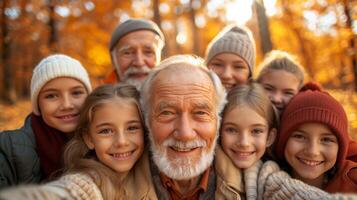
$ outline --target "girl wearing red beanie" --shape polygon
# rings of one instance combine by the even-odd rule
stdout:
[[[332,193],[338,192],[347,193],[357,193],[357,163],[346,159],[348,152],[348,148],[350,141],[348,133],[348,122],[346,114],[341,104],[326,92],[322,91],[320,87],[312,82],[304,86],[302,90],[291,100],[282,114],[280,128],[276,145],[275,152],[282,164],[286,166],[293,178],[299,179],[307,183]]]

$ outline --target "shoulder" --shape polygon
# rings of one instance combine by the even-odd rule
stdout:
[[[36,151],[36,146],[35,137],[32,131],[30,117],[27,117],[24,125],[21,129],[0,132],[0,163],[1,167],[0,174],[0,187],[17,184],[23,182],[29,183],[30,182],[39,182],[41,178],[41,175],[38,155]]]
[[[24,124],[21,128],[13,130],[8,130],[0,132],[0,148],[5,148],[11,146],[18,145],[25,146],[23,145],[35,146],[35,138],[31,125],[31,116],[28,116],[25,120]]]
[[[243,193],[244,193],[242,173],[240,169],[236,168],[234,164],[227,155],[223,152],[222,148],[218,145],[217,144],[214,162],[214,167],[217,178],[216,187],[216,198],[220,199],[222,197],[229,197],[229,199],[238,199],[239,196]]]
[[[149,153],[148,151],[144,151],[143,155],[141,157],[137,162],[134,167],[129,173],[126,179],[127,180],[123,182],[123,187],[126,192],[127,196],[128,194],[128,199],[157,199],[153,181],[151,174],[149,160]],[[138,191],[137,188],[141,188]]]

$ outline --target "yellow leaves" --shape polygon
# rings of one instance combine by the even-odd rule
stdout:
[[[95,65],[89,68],[88,69],[89,73],[93,76],[97,77],[102,76],[108,72],[108,68],[110,69],[111,63],[108,51],[108,49],[104,47],[106,46],[98,45],[94,44],[93,46],[88,49],[87,53],[88,57],[93,65]]]

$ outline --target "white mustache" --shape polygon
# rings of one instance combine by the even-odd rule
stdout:
[[[124,80],[125,80],[130,77],[130,75],[138,73],[148,73],[152,71],[152,69],[147,66],[140,67],[140,68],[132,66],[130,66],[124,74]]]
[[[173,138],[169,138],[163,142],[163,146],[166,147],[172,147],[184,149],[186,148],[189,149],[195,148],[206,147],[207,145],[206,141],[205,141],[201,139],[197,139],[192,141],[184,142],[176,140]]]

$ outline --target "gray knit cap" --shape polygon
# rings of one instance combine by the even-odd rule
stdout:
[[[205,59],[207,65],[213,57],[221,53],[231,53],[235,54],[239,56],[246,61],[249,67],[250,73],[249,77],[252,77],[254,65],[255,65],[256,54],[255,49],[255,43],[250,30],[245,27],[240,27],[236,25],[232,26],[228,26],[215,37],[209,44],[206,50]]]
[[[119,25],[114,31],[112,35],[111,40],[109,46],[109,50],[112,51],[115,46],[120,39],[128,33],[140,30],[148,30],[153,32],[159,36],[164,43],[165,40],[164,35],[156,23],[150,20],[142,19],[129,19]]]

